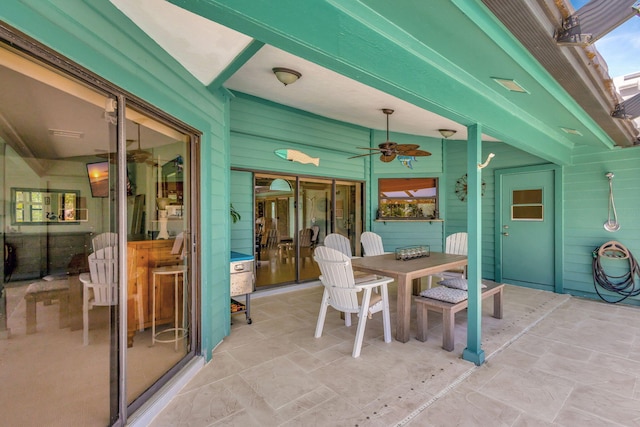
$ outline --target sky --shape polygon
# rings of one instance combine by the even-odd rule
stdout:
[[[610,77],[616,77],[637,72],[640,72],[640,16],[634,16],[618,27],[594,43],[596,48],[606,61],[609,71]],[[576,10],[588,2],[588,0],[570,0]]]

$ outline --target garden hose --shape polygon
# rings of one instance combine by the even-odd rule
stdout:
[[[618,303],[629,297],[640,295],[640,287],[636,288],[636,281],[635,276],[640,277],[640,267],[637,261],[626,247],[620,243],[615,241],[609,241],[593,251],[593,276],[595,289],[599,297],[604,301],[610,303]],[[606,273],[600,262],[601,258],[620,259],[618,260],[628,259],[629,265],[629,271],[621,276],[613,276]],[[602,287],[605,290],[621,296],[619,299],[611,300],[604,297],[599,291],[598,286]]]

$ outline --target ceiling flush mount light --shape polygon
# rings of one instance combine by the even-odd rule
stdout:
[[[579,131],[574,129],[561,127],[561,128],[564,132],[568,134],[582,136],[582,135]]]
[[[495,77],[491,77],[491,78],[506,89],[513,92],[525,93],[529,92],[525,89],[513,79],[508,79]]]
[[[448,138],[452,136],[457,132],[456,130],[446,129],[438,129],[439,133],[441,134],[444,139]]]
[[[272,69],[278,80],[286,86],[295,82],[302,76],[300,72],[287,68],[277,67]]]

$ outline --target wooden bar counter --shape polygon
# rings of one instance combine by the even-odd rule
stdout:
[[[137,332],[152,326],[152,295],[153,279],[152,270],[157,267],[169,265],[181,264],[180,254],[170,254],[175,240],[173,238],[168,240],[151,240],[131,241],[127,243],[128,300],[127,311],[128,346],[132,347],[134,337]],[[172,277],[160,277],[157,282],[156,297],[156,326],[174,322],[174,282]],[[182,291],[177,294],[182,295]]]

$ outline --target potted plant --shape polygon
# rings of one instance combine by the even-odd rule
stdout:
[[[241,216],[239,212],[234,208],[232,204],[230,204],[230,215],[233,223],[235,223],[241,219]]]

